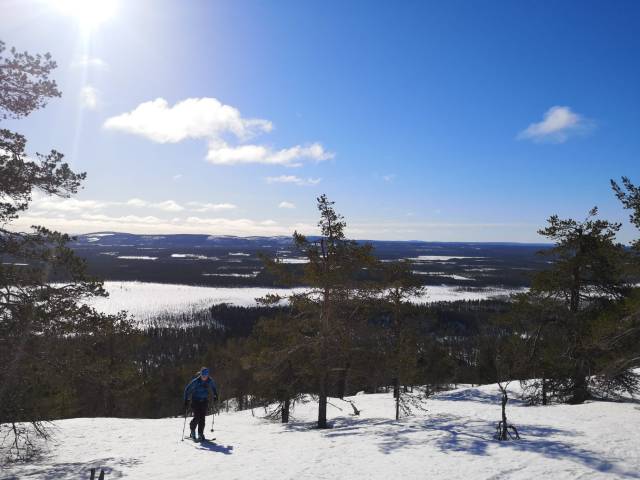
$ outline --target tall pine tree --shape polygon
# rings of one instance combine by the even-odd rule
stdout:
[[[92,335],[99,329],[122,325],[121,319],[100,315],[84,303],[88,297],[105,294],[101,283],[87,275],[85,262],[74,255],[67,243],[71,237],[42,227],[34,227],[27,231],[20,231],[13,223],[29,206],[35,192],[46,195],[68,197],[76,193],[85,177],[85,173],[74,173],[63,160],[63,155],[54,150],[46,154],[27,155],[27,140],[22,134],[0,127],[0,424],[5,442],[10,439],[9,454],[25,457],[32,453],[35,446],[33,438],[47,434],[41,422],[58,412],[58,401],[67,402],[70,377],[79,365],[73,363],[77,356],[70,351],[60,351],[61,346],[74,336]],[[7,55],[4,42],[0,42],[0,120],[19,119],[46,105],[49,99],[60,96],[56,83],[49,78],[56,65],[49,54],[33,55],[11,49]],[[105,403],[110,404],[109,394],[105,392]]]
[[[615,322],[602,323],[601,313],[613,303],[621,299],[630,292],[628,272],[628,255],[623,246],[615,241],[621,225],[597,218],[598,210],[594,207],[585,220],[561,219],[555,215],[549,218],[547,227],[540,230],[539,234],[554,241],[556,246],[547,252],[552,262],[551,268],[536,275],[532,287],[532,294],[559,304],[564,310],[556,321],[554,333],[564,342],[565,348],[557,363],[558,368],[564,367],[568,377],[560,383],[561,396],[571,403],[580,403],[591,397],[590,381],[600,370],[599,360],[602,356],[602,339],[616,331]]]

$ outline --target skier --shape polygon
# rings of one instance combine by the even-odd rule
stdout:
[[[189,399],[191,396],[191,407],[194,416],[190,423],[190,437],[194,440],[204,441],[205,418],[207,413],[209,388],[213,395],[213,400],[215,403],[218,399],[217,387],[213,379],[209,377],[209,369],[203,366],[197,374],[187,385],[184,392],[184,404],[186,412],[189,405]],[[195,432],[196,426],[198,427],[198,438]]]

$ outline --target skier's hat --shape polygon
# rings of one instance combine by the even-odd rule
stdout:
[[[202,367],[200,370],[200,375],[203,376],[208,376],[209,374],[209,369],[206,367]]]

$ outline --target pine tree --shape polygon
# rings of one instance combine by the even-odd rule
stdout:
[[[424,288],[418,280],[412,273],[408,262],[394,262],[386,265],[383,269],[384,300],[388,304],[390,311],[390,334],[387,338],[391,345],[387,354],[391,359],[393,374],[393,392],[395,400],[395,419],[399,420],[401,408],[407,412],[410,408],[401,389],[401,385],[414,379],[417,373],[418,349],[418,342],[416,332],[407,321],[410,300],[415,297],[420,296],[424,293]]]
[[[640,187],[635,186],[628,177],[622,177],[622,186],[613,180],[611,180],[611,185],[617,197],[621,202],[625,209],[631,210],[630,219],[631,223],[638,229],[640,230]],[[636,249],[640,250],[640,239],[638,239],[633,243]]]
[[[628,256],[623,246],[614,240],[621,225],[596,218],[598,211],[594,207],[584,221],[564,220],[556,216],[549,217],[548,226],[538,233],[555,241],[555,247],[548,252],[552,259],[552,268],[535,275],[532,287],[532,294],[563,307],[562,316],[553,323],[554,333],[565,343],[563,362],[557,362],[569,369],[569,377],[566,382],[560,380],[561,376],[555,375],[560,381],[559,388],[570,403],[580,403],[590,397],[589,379],[598,371],[598,358],[601,353],[601,339],[617,330],[615,323],[602,324],[599,319],[602,311],[612,303],[625,297],[631,290],[628,275]]]
[[[245,359],[249,364],[253,372],[254,384],[254,393],[260,396],[266,405],[276,404],[276,409],[268,413],[270,418],[279,418],[282,423],[289,423],[290,414],[297,400],[302,399],[302,394],[311,383],[312,379],[311,373],[308,368],[308,360],[312,347],[312,336],[307,335],[305,321],[289,312],[280,314],[272,318],[262,318],[255,327],[252,336],[251,346]]]
[[[72,355],[59,355],[59,341],[94,332],[98,322],[109,319],[88,307],[84,302],[88,297],[105,294],[101,283],[87,275],[85,262],[75,256],[67,244],[69,236],[40,227],[23,232],[11,225],[27,209],[35,192],[67,198],[76,193],[85,177],[85,173],[74,173],[63,160],[63,155],[54,150],[47,154],[27,155],[27,140],[20,134],[1,127],[0,132],[0,425],[11,430],[1,433],[13,439],[10,454],[27,457],[34,449],[33,436],[46,436],[41,420],[52,417],[55,408],[40,393],[46,391],[61,393],[68,389],[68,375],[76,369],[66,361],[74,359]],[[36,109],[44,107],[49,99],[60,96],[56,83],[48,77],[56,66],[49,54],[35,55],[20,53],[13,49],[5,56],[5,44],[0,41],[0,120],[23,118]],[[30,422],[32,427],[18,426],[17,422]]]
[[[308,364],[316,383],[313,389],[319,399],[317,428],[327,428],[327,398],[336,389],[332,387],[332,381],[338,373],[343,385],[349,372],[351,351],[355,337],[356,326],[364,321],[363,313],[374,290],[363,277],[363,271],[376,264],[370,244],[360,245],[345,236],[346,223],[343,217],[334,210],[334,202],[329,201],[325,194],[317,198],[317,205],[320,215],[319,225],[320,237],[309,238],[295,231],[293,236],[295,246],[308,260],[298,278],[284,265],[265,259],[267,266],[278,273],[281,278],[288,282],[308,285],[308,290],[288,297],[292,310],[300,319],[304,319],[306,335],[311,338],[308,342],[311,346]]]

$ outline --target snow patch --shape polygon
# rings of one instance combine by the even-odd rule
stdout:
[[[481,259],[487,257],[469,256],[455,256],[433,255],[419,255],[421,256],[407,258],[406,260],[417,262],[441,262],[453,260],[464,259]]]
[[[283,264],[304,264],[309,263],[309,259],[307,258],[276,258],[276,261]]]
[[[429,272],[419,271],[413,270],[412,272],[413,274],[424,275],[429,275],[443,277],[450,278],[458,280],[463,280],[472,281],[475,279],[455,274],[450,274],[443,272]]]
[[[202,260],[219,260],[219,258],[217,257],[209,257],[205,255],[193,254],[177,253],[171,254],[172,259],[173,258],[183,259]]]
[[[203,273],[202,276],[219,277],[224,277],[247,278],[255,278],[259,275],[260,271],[254,271],[250,273]]]
[[[158,257],[146,256],[119,256],[116,258],[120,259],[129,260],[139,260],[150,261],[154,261],[158,259]]]

